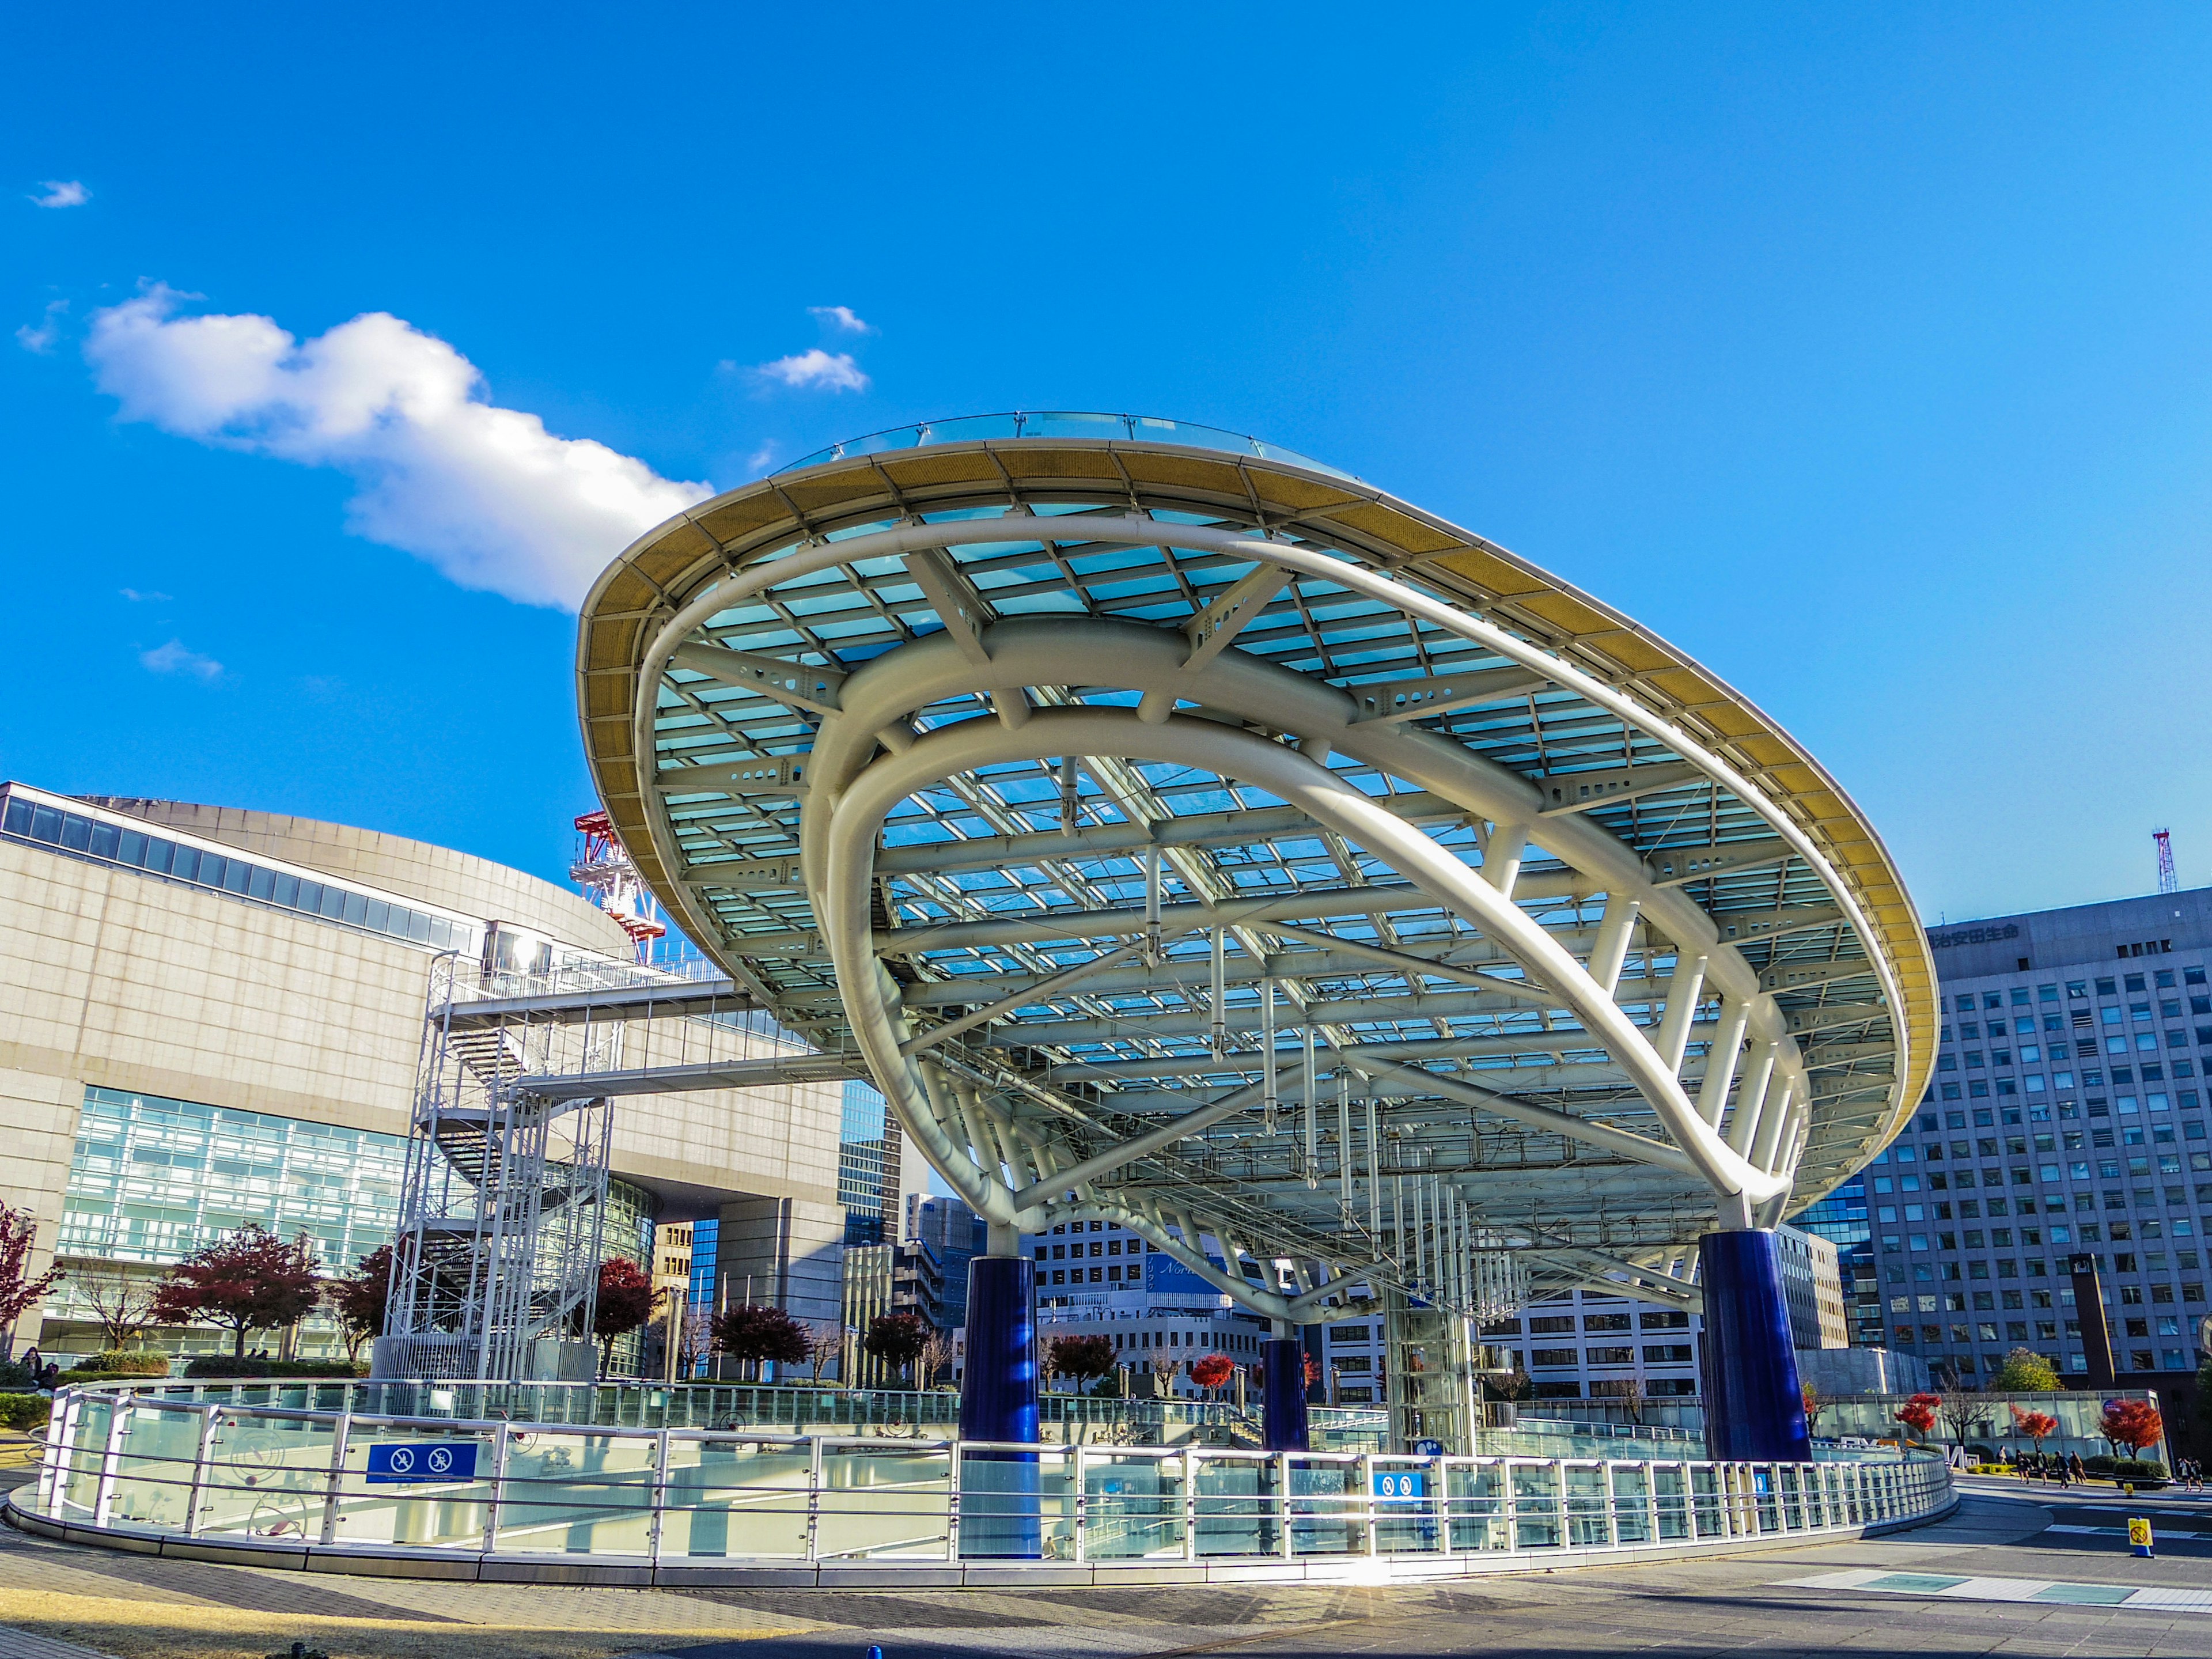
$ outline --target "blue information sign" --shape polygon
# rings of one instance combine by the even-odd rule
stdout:
[[[474,1480],[479,1444],[472,1440],[459,1441],[421,1441],[372,1444],[368,1449],[366,1479],[368,1484],[467,1481]]]
[[[1425,1457],[1441,1456],[1444,1450],[1442,1441],[1432,1438],[1423,1438],[1413,1441],[1411,1445],[1411,1449],[1414,1455]]]
[[[1374,1496],[1379,1498],[1389,1498],[1417,1500],[1425,1498],[1425,1472],[1416,1469],[1376,1470],[1373,1475]]]

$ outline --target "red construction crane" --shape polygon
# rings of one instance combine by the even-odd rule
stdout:
[[[668,928],[656,915],[653,902],[613,828],[608,813],[602,808],[575,817],[574,827],[584,836],[583,857],[572,867],[571,875],[589,898],[608,914],[632,939],[641,962],[647,960],[652,941],[665,936]]]

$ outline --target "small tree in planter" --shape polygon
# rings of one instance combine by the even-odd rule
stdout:
[[[1188,1371],[1194,1383],[1210,1392],[1215,1392],[1228,1383],[1235,1374],[1235,1364],[1226,1354],[1211,1353],[1192,1363]]]
[[[753,1378],[757,1381],[760,1364],[765,1361],[793,1365],[805,1362],[810,1350],[806,1328],[786,1310],[771,1305],[741,1304],[723,1310],[710,1323],[713,1350],[753,1366]]]
[[[1152,1376],[1154,1397],[1164,1399],[1172,1397],[1172,1381],[1181,1369],[1181,1363],[1173,1354],[1163,1350],[1156,1350],[1148,1357],[1147,1364]]]
[[[601,1348],[600,1375],[605,1376],[611,1366],[611,1350],[616,1340],[642,1325],[652,1314],[655,1296],[650,1276],[634,1261],[617,1256],[600,1264],[592,1330]]]
[[[870,1322],[862,1346],[867,1353],[902,1374],[921,1357],[930,1338],[930,1328],[920,1316],[909,1312],[880,1316]]]
[[[233,1358],[245,1358],[248,1332],[283,1328],[301,1318],[315,1306],[322,1293],[315,1261],[303,1237],[289,1243],[251,1223],[173,1266],[157,1287],[153,1312],[161,1323],[185,1324],[202,1320],[230,1328],[234,1334]]]

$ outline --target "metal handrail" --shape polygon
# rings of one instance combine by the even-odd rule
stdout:
[[[1952,1503],[1950,1473],[1941,1459],[1916,1455],[1803,1464],[1535,1455],[1418,1456],[1352,1451],[1273,1452],[1237,1447],[1117,1447],[564,1424],[360,1413],[166,1399],[126,1389],[118,1395],[65,1389],[58,1401],[37,1486],[9,1498],[20,1510],[100,1535],[251,1538],[344,1553],[430,1553],[696,1564],[691,1528],[720,1529],[706,1557],[746,1559],[726,1545],[747,1524],[779,1547],[752,1553],[761,1560],[914,1559],[916,1547],[943,1546],[929,1560],[957,1559],[962,1524],[1027,1528],[1044,1559],[1213,1559],[1351,1555],[1430,1557],[1826,1534],[1930,1516]],[[466,1474],[395,1489],[372,1470],[377,1434],[477,1443]],[[673,1461],[674,1447],[746,1446],[778,1456],[773,1465]],[[349,1522],[389,1535],[356,1541],[338,1536]],[[570,1546],[552,1551],[516,1546],[551,1534]]]

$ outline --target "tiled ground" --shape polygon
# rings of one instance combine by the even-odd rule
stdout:
[[[1951,1521],[1903,1537],[1701,1563],[1524,1575],[1423,1589],[1139,1589],[859,1593],[763,1590],[636,1591],[434,1583],[204,1565],[70,1547],[0,1530],[0,1659],[83,1659],[83,1650],[147,1659],[260,1659],[302,1639],[342,1659],[594,1659],[675,1654],[685,1659],[857,1659],[874,1643],[891,1659],[1107,1659],[1107,1656],[1324,1655],[1647,1656],[1672,1659],[1753,1650],[1765,1659],[1884,1659],[1997,1653],[2082,1659],[2212,1658],[2212,1616],[2193,1610],[2196,1595],[2159,1596],[2173,1607],[2099,1605],[2094,1596],[2057,1601],[1899,1592],[1896,1575],[1918,1575],[1935,1586],[2008,1580],[2191,1591],[2212,1586],[2212,1545],[2183,1540],[2154,1561],[2130,1559],[2123,1537],[2048,1527],[2100,1528],[2144,1505],[2040,1495],[1985,1482]],[[2161,1527],[2212,1533],[2212,1504],[2161,1500]]]

